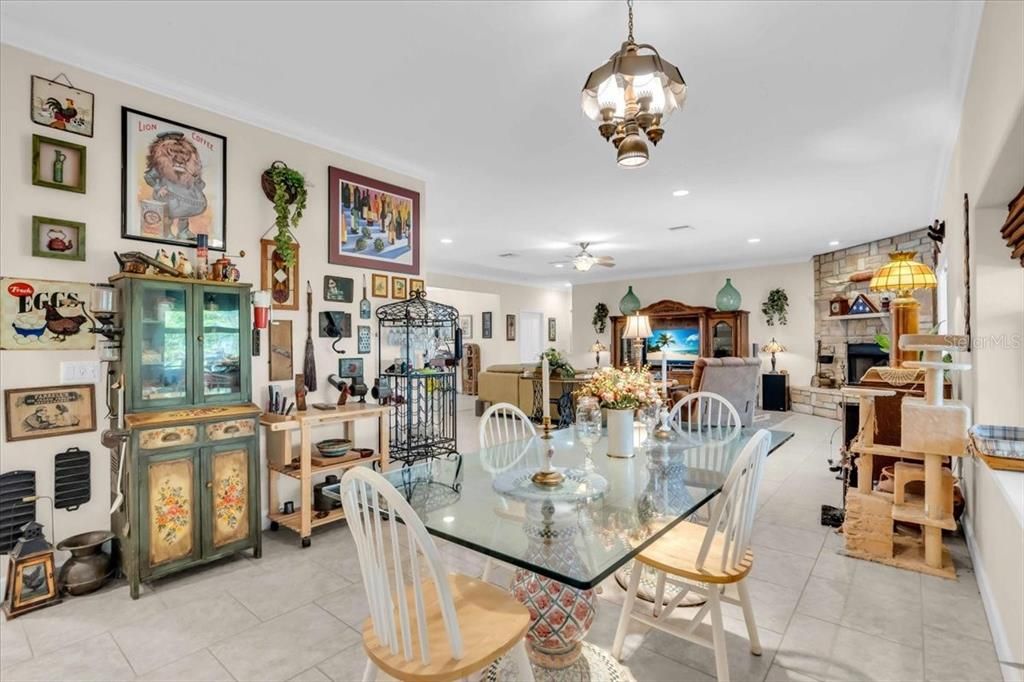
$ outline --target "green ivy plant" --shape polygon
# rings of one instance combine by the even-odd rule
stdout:
[[[592,320],[592,324],[597,334],[603,334],[606,330],[607,322],[609,311],[607,305],[602,302],[596,304]]]
[[[277,251],[289,267],[294,266],[296,257],[293,238],[290,229],[297,228],[306,207],[307,191],[304,176],[297,171],[282,164],[273,164],[268,171],[274,187],[273,205],[276,217],[275,222],[277,232],[274,238]]]
[[[562,355],[558,350],[553,347],[541,353],[540,358],[547,357],[551,373],[567,378],[571,378],[575,376],[575,370],[572,366]]]
[[[762,304],[761,309],[766,318],[766,322],[768,326],[774,326],[777,321],[781,326],[787,325],[788,297],[785,291],[779,287],[770,291],[767,298]]]

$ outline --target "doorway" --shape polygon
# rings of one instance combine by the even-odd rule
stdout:
[[[520,362],[524,363],[537,362],[543,349],[544,338],[543,321],[543,313],[537,312],[528,312],[520,311],[519,316],[519,327],[518,331]]]

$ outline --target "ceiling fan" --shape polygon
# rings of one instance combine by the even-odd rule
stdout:
[[[606,267],[615,267],[614,257],[608,256],[595,256],[588,252],[588,248],[591,242],[578,242],[581,249],[579,253],[567,260],[557,261],[551,263],[557,266],[571,263],[575,270],[583,272],[589,271],[595,265],[600,265]]]

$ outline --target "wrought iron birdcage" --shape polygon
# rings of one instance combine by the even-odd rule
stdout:
[[[378,368],[380,393],[393,407],[390,419],[390,457],[406,466],[428,458],[457,455],[456,400],[456,362],[454,346],[459,314],[457,308],[428,300],[423,291],[416,291],[406,300],[379,307],[376,312],[379,327],[378,342]],[[390,348],[399,348],[400,357],[389,360],[384,353]]]

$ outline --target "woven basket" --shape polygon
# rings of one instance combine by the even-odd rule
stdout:
[[[986,425],[975,425],[969,429],[971,450],[977,455],[983,459],[990,468],[998,470],[1024,471],[1024,427],[1017,427]]]

